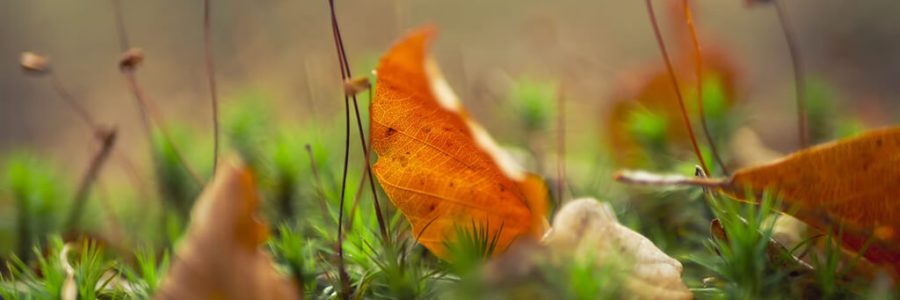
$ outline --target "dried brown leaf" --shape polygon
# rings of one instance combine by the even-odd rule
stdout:
[[[178,249],[176,259],[156,298],[161,299],[301,299],[294,283],[277,272],[269,255],[260,248],[268,234],[267,227],[254,216],[259,202],[254,178],[247,167],[240,163],[232,162],[220,168],[212,184],[207,186],[192,210],[192,220],[184,240]]]

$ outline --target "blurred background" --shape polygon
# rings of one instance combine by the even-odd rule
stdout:
[[[502,142],[515,134],[505,133],[516,128],[503,119],[503,101],[513,83],[524,78],[547,82],[564,82],[569,108],[567,128],[574,136],[599,138],[614,94],[649,66],[660,66],[660,59],[643,1],[537,1],[337,0],[337,8],[349,57],[356,74],[369,74],[384,51],[405,32],[424,24],[435,24],[441,32],[432,49],[435,57],[467,108]],[[130,153],[146,148],[146,139],[135,102],[116,66],[120,53],[111,1],[7,0],[0,3],[0,154],[27,148],[53,158],[72,172],[81,172],[94,145],[89,131],[56,95],[47,81],[24,75],[18,65],[21,51],[34,51],[50,57],[53,70],[71,94],[89,108],[99,122],[117,125],[120,137],[119,149]],[[248,1],[214,0],[213,5],[213,43],[220,97],[224,107],[238,94],[251,90],[263,92],[281,121],[331,120],[342,111],[341,87],[325,0],[268,0]],[[836,0],[783,1],[792,23],[808,77],[826,83],[844,108],[840,113],[856,115],[868,128],[897,122],[900,108],[900,30],[897,19],[900,2],[893,0],[842,1]],[[767,144],[782,152],[796,149],[794,87],[790,59],[774,8],[768,4],[749,7],[741,0],[693,0],[703,48],[723,52],[736,68],[748,125],[756,129]],[[137,74],[149,98],[156,102],[165,118],[199,132],[211,132],[209,97],[203,61],[202,1],[146,1],[122,0],[125,26],[132,46],[142,48],[147,58]],[[679,53],[678,25],[684,25],[675,0],[654,2],[671,50]],[[572,139],[568,143],[573,150],[597,140]]]

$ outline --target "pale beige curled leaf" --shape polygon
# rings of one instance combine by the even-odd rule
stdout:
[[[608,203],[602,203],[592,198],[582,198],[568,203],[559,211],[554,219],[552,229],[543,240],[554,255],[569,255],[575,259],[588,260],[599,264],[614,259],[624,260],[633,264],[626,279],[627,296],[642,299],[691,299],[692,294],[681,280],[682,266],[680,262],[668,256],[645,237],[620,224]]]
[[[77,285],[75,279],[75,271],[74,269],[68,260],[69,252],[71,251],[72,245],[68,243],[64,245],[59,254],[59,258],[66,276],[62,287],[61,296],[60,296],[62,300],[76,300],[78,297],[78,292]]]
[[[256,219],[255,215],[259,200],[252,174],[243,164],[232,162],[221,167],[212,183],[207,186],[193,207],[189,228],[177,251],[176,259],[161,288],[154,297],[159,299],[301,299],[294,283],[276,271],[271,258],[261,247],[268,235],[267,226]]]

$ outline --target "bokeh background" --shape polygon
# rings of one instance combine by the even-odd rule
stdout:
[[[381,53],[403,33],[422,24],[436,24],[441,33],[432,51],[467,108],[502,142],[512,126],[504,123],[502,102],[512,82],[524,78],[565,82],[571,112],[566,124],[574,136],[599,136],[612,93],[639,69],[661,62],[642,1],[426,0],[337,0],[337,7],[348,52],[356,73],[365,74],[372,69]],[[92,146],[90,133],[44,81],[24,75],[17,64],[21,51],[34,51],[51,57],[53,68],[67,89],[93,112],[99,121],[118,125],[121,140],[117,148],[131,153],[147,148],[139,113],[116,64],[120,54],[111,1],[0,0],[0,154],[27,148],[51,157],[74,172],[84,168]],[[222,105],[247,89],[264,92],[281,121],[328,120],[341,113],[341,88],[325,0],[215,0],[213,10],[213,44]],[[900,27],[897,20],[900,2],[892,0],[783,0],[791,19],[808,76],[828,83],[840,96],[845,114],[858,115],[868,127],[897,122],[900,101]],[[774,8],[764,5],[749,7],[741,0],[693,0],[703,45],[724,50],[739,67],[749,124],[776,150],[787,151],[796,148],[793,83],[789,57]],[[209,99],[203,62],[202,1],[165,0],[151,1],[123,0],[124,21],[132,45],[144,49],[147,59],[137,74],[149,97],[159,105],[165,118],[201,132],[211,132]],[[681,22],[671,18],[673,1],[655,1],[662,26],[670,29]],[[597,141],[569,140],[570,148]]]

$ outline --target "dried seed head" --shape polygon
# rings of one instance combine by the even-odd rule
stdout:
[[[139,48],[131,48],[124,52],[119,61],[120,70],[124,71],[128,70],[128,71],[132,70],[136,68],[143,62],[144,58],[143,51]]]
[[[38,75],[46,73],[49,69],[49,60],[47,57],[31,52],[22,52],[20,60],[20,64],[23,70],[28,73],[38,74]]]
[[[355,95],[361,93],[370,89],[371,87],[371,83],[367,77],[358,77],[349,79],[344,82],[344,90],[347,95]]]

